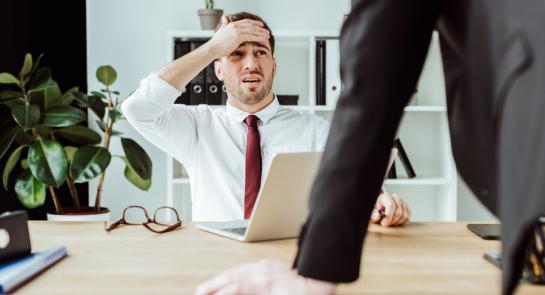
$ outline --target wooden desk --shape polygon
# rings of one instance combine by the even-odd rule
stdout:
[[[123,226],[108,234],[104,231],[102,223],[74,223],[30,222],[33,249],[38,250],[60,244],[66,245],[70,256],[20,289],[19,294],[192,294],[199,283],[228,268],[244,262],[249,262],[269,258],[291,262],[295,254],[296,239],[248,244],[234,241],[200,231],[191,224],[184,224],[184,229],[160,235],[154,234],[139,226]],[[465,223],[414,223],[401,228],[383,228],[372,225],[366,241],[360,280],[354,283],[340,286],[337,294],[500,294],[500,272],[482,258],[483,252],[499,248],[499,242],[482,240],[465,229]],[[545,288],[525,285],[518,289],[517,294],[545,294]]]

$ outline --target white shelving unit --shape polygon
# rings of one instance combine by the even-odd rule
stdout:
[[[410,179],[403,176],[404,170],[399,160],[395,161],[399,179],[386,179],[385,186],[388,191],[398,193],[409,202],[413,212],[413,220],[442,221],[455,221],[457,214],[457,176],[451,152],[445,102],[446,98],[442,66],[437,35],[434,34],[421,77],[418,84],[418,92],[416,102],[406,107],[398,134],[417,174],[416,178]],[[299,94],[299,101],[297,106],[286,106],[298,111],[317,115],[331,120],[335,108],[330,106],[315,105],[315,42],[317,38],[336,37],[338,32],[328,31],[278,31],[273,33],[276,41],[275,56],[277,62],[277,72],[273,86],[273,92],[281,94]],[[183,218],[191,220],[190,182],[180,163],[167,156],[167,166],[169,178],[167,182],[167,205],[173,206],[181,210]],[[167,33],[167,45],[166,62],[173,61],[174,40],[181,37],[194,38],[208,38],[213,36],[213,31],[172,31]],[[366,136],[364,130],[361,136]]]

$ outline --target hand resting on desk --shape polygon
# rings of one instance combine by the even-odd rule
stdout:
[[[393,226],[400,226],[410,221],[411,213],[409,205],[398,195],[394,193],[389,193],[385,192],[380,194],[377,200],[372,213],[371,218],[372,222],[386,227]],[[379,209],[383,214],[382,216],[379,212]]]
[[[288,264],[281,262],[270,260],[262,260],[262,261],[241,265],[226,271],[205,282],[198,287],[196,293],[198,295],[254,294],[269,295],[291,294],[310,295],[327,295],[334,294],[336,285],[330,282],[320,281],[303,277],[297,274],[296,270],[290,268]]]

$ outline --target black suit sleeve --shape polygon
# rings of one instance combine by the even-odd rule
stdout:
[[[380,190],[392,144],[404,107],[414,90],[424,62],[437,16],[437,5],[435,1],[423,1],[376,0],[372,1],[354,1],[351,14],[347,19],[341,32],[341,74],[343,89],[336,109],[321,165],[311,193],[310,204],[310,214],[299,239],[299,249],[294,265],[302,276],[333,282],[350,282],[358,278],[363,243],[372,209]]]

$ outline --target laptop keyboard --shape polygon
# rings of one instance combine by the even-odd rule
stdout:
[[[244,227],[240,227],[242,228],[227,228],[223,229],[224,231],[231,232],[238,234],[243,236],[245,234],[246,228]]]

